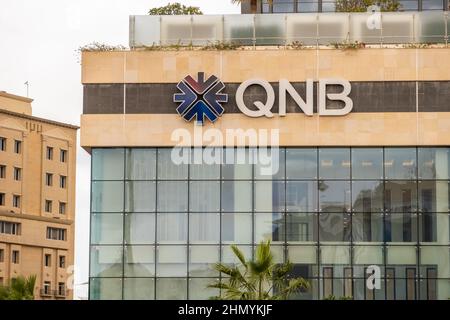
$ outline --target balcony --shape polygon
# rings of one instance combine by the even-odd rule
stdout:
[[[450,16],[448,11],[424,11],[420,12],[357,13],[303,13],[281,14],[206,15],[192,16],[130,16],[130,34],[129,41],[130,48],[141,48],[157,46],[203,46],[214,43],[229,43],[256,48],[258,46],[285,46],[297,43],[306,46],[327,46],[344,42],[358,42],[370,45],[440,44],[447,46],[450,33]]]
[[[52,297],[53,295],[53,290],[47,289],[40,289],[40,293],[41,297]]]

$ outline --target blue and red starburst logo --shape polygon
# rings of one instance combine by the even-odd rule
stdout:
[[[224,110],[222,103],[226,103],[228,100],[228,95],[220,92],[226,87],[214,74],[205,80],[205,72],[199,72],[198,75],[197,80],[190,76],[186,76],[183,80],[178,83],[177,88],[182,92],[174,94],[173,101],[179,103],[179,105],[176,110],[179,115],[183,117],[186,121],[190,121],[195,117],[197,124],[203,125],[206,117],[212,122],[214,122],[223,114]]]

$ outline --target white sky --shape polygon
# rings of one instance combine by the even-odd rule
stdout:
[[[29,95],[33,100],[33,115],[78,125],[82,108],[82,87],[80,81],[80,66],[76,49],[95,40],[102,43],[128,45],[128,16],[135,14],[146,14],[150,8],[165,5],[170,0],[5,0],[1,0],[0,21],[0,90],[19,95],[26,95],[25,80],[30,82]],[[89,237],[89,198],[90,156],[82,149],[78,147],[77,153],[77,184],[75,262],[75,296],[87,296],[87,285],[79,285],[88,281]],[[231,0],[178,0],[178,2],[188,5],[199,6],[204,14],[240,13],[240,6],[231,4]]]

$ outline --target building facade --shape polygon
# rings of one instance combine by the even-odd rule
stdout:
[[[78,127],[32,116],[31,99],[10,94],[3,91],[0,94],[0,285],[9,285],[16,277],[36,275],[35,299],[72,299],[73,294],[68,285],[72,272],[70,268],[74,263],[75,176],[76,150],[76,136]]]
[[[426,48],[387,45],[356,50],[343,50],[328,46],[298,49],[262,45],[231,50],[175,50],[171,47],[110,52],[84,52],[82,66],[84,103],[81,121],[81,145],[92,154],[90,265],[89,299],[206,299],[220,293],[205,286],[222,276],[211,269],[215,262],[236,263],[228,245],[235,243],[250,257],[259,241],[270,240],[277,262],[290,260],[294,265],[291,277],[303,277],[311,283],[311,289],[296,295],[296,299],[323,299],[331,295],[362,300],[447,300],[450,296],[450,147],[450,49],[444,45]],[[251,132],[277,132],[272,141],[252,140]],[[267,164],[260,155],[265,146],[269,147],[267,159],[277,164],[270,174],[262,170]],[[342,113],[349,101],[334,101],[347,85],[352,106]],[[375,265],[379,287],[370,288],[366,282]],[[135,29],[132,43],[146,40]],[[161,37],[167,35],[168,25],[162,19]],[[130,21],[138,28],[145,25],[143,18]],[[179,30],[182,18],[175,17],[173,30]],[[203,156],[198,163],[194,159],[198,149]],[[212,114],[199,106],[210,105]],[[217,161],[205,161],[205,153]]]

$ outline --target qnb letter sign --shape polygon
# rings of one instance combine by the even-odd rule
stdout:
[[[238,88],[236,94],[236,102],[238,107],[241,112],[250,117],[273,117],[272,109],[275,103],[275,92],[273,87],[268,81],[260,79],[251,79],[242,83]],[[318,97],[318,114],[324,116],[340,116],[348,114],[353,108],[353,102],[349,97],[351,90],[351,85],[349,81],[340,79],[320,79],[318,83],[318,88],[317,93]],[[312,116],[314,108],[314,82],[311,78],[306,81],[306,100],[303,99],[289,81],[283,78],[279,82],[279,116],[286,116],[286,98],[288,93],[304,113],[308,116]],[[246,89],[253,85],[261,86],[265,90],[267,97],[266,102],[256,101],[253,103],[257,110],[249,109],[244,100],[244,96]],[[328,109],[326,102],[327,98],[331,100],[344,102],[344,107],[339,109]],[[327,85],[339,85],[343,87],[342,93],[327,93]]]

